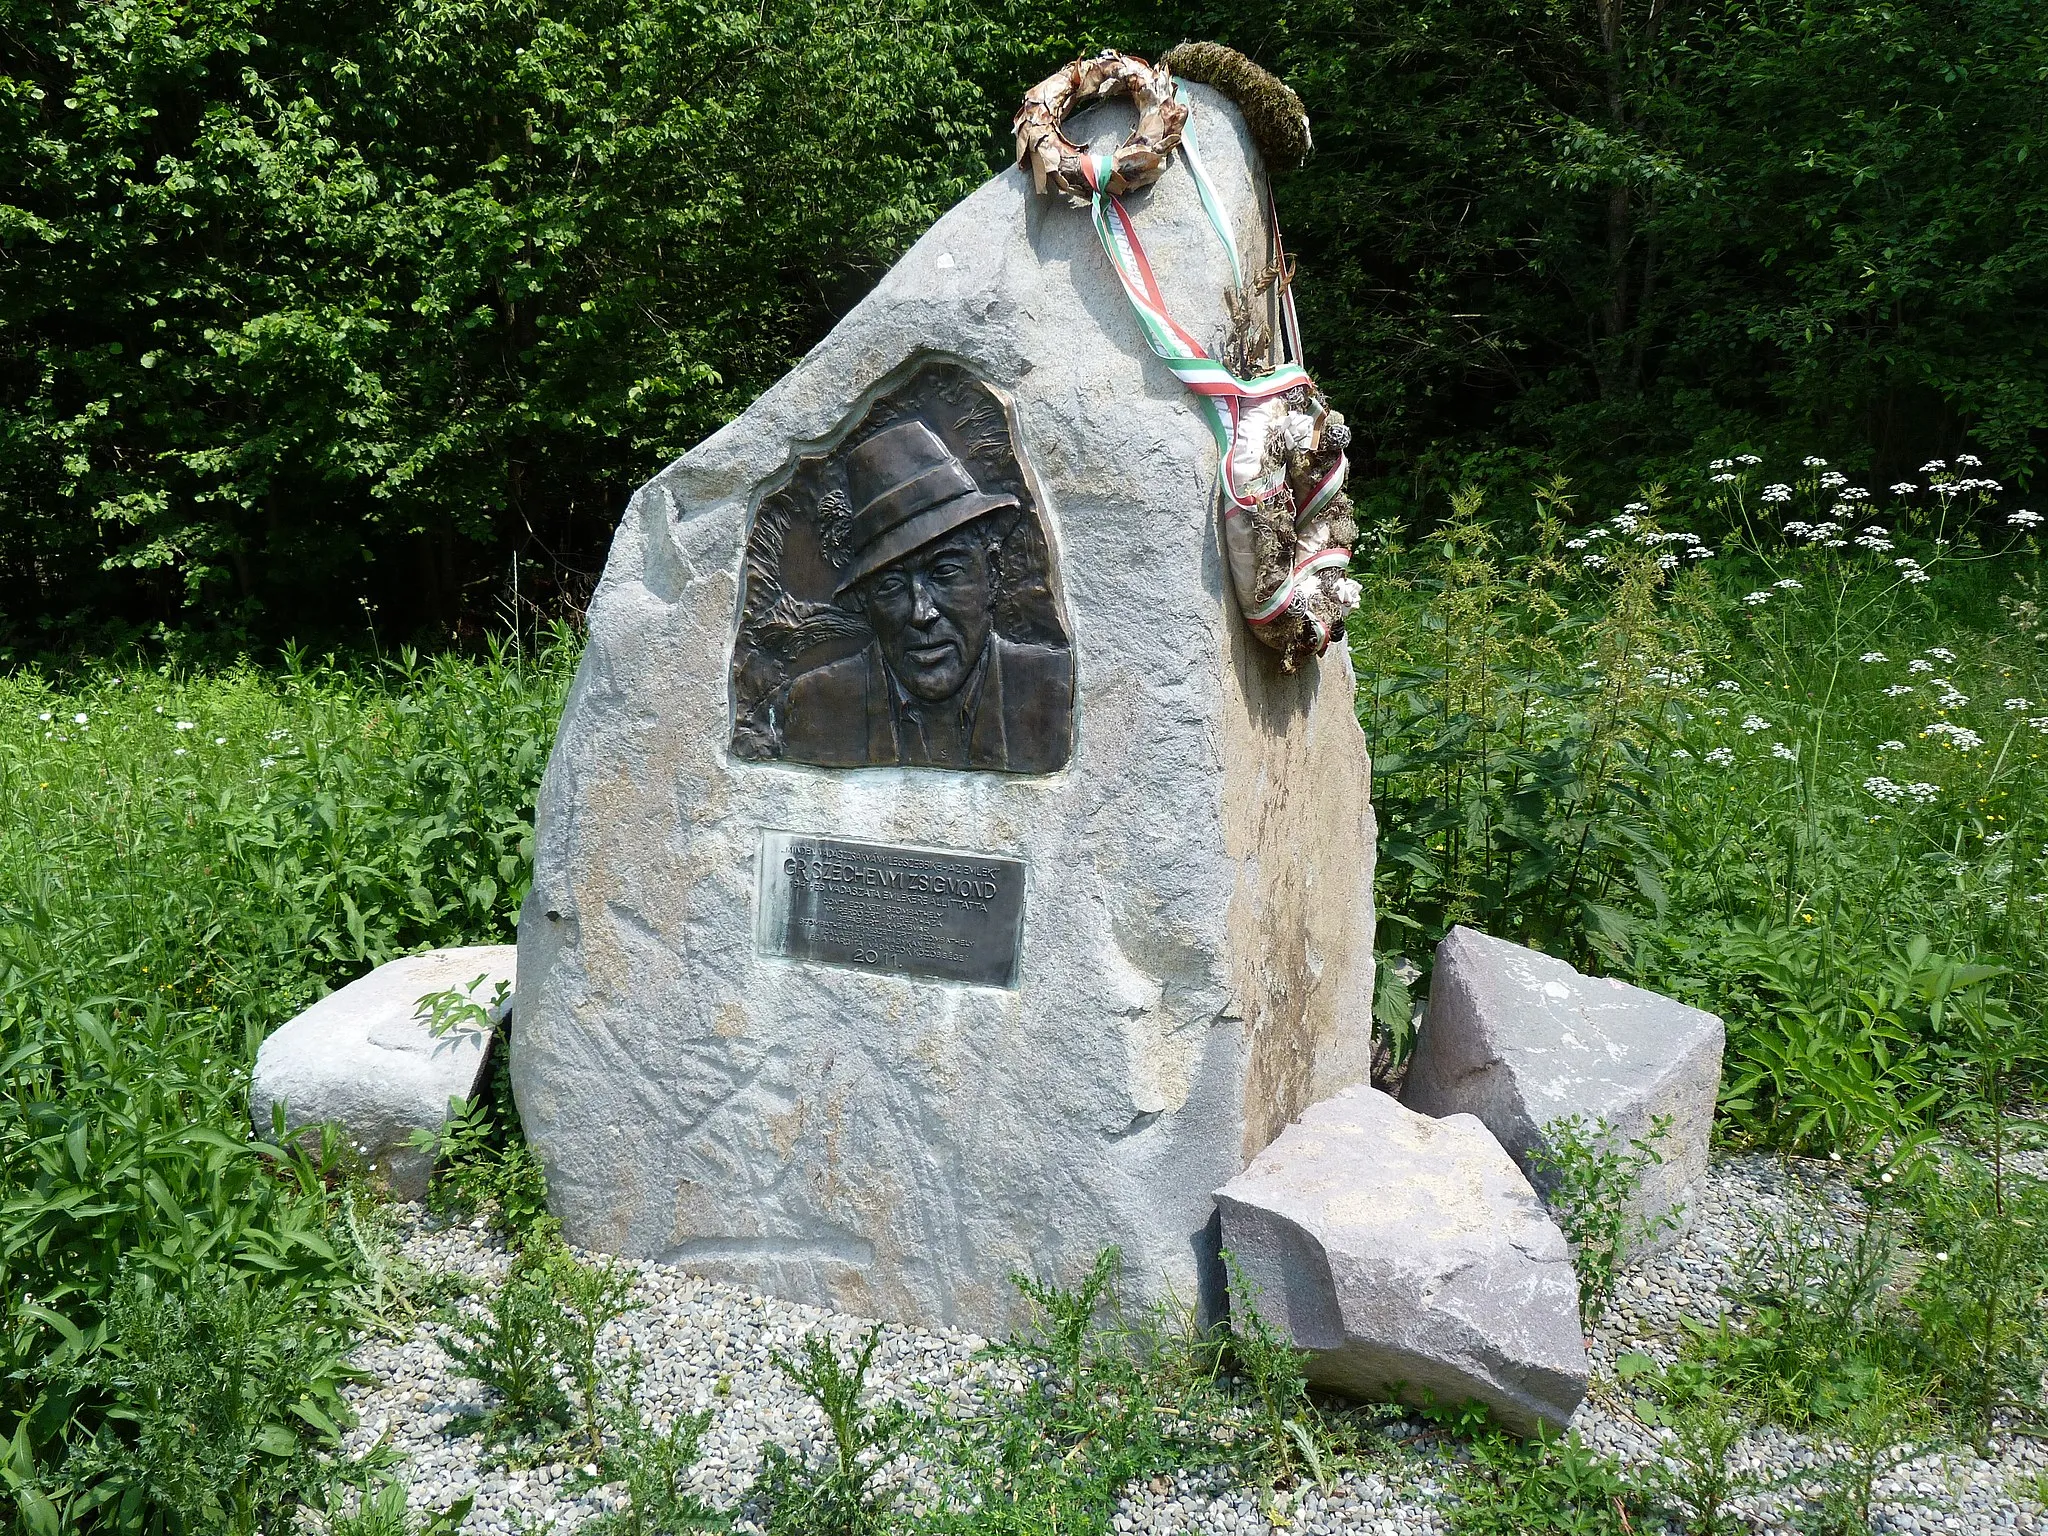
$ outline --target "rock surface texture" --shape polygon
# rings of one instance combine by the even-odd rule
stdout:
[[[1526,1434],[1540,1422],[1562,1428],[1587,1390],[1587,1362],[1578,1314],[1578,1289],[1565,1240],[1518,1169],[1483,1125],[1466,1114],[1430,1120],[1375,1089],[1359,1085],[1315,1105],[1216,1195],[1224,1245],[1234,1256],[1259,1314],[1309,1352],[1310,1381],[1334,1391],[1367,1398],[1397,1387],[1410,1402],[1481,1400],[1506,1424]]]
[[[431,1158],[406,1144],[414,1131],[442,1129],[451,1097],[468,1097],[475,1087],[495,1025],[502,1022],[510,1002],[493,1003],[500,981],[509,988],[515,980],[516,951],[513,946],[475,946],[432,951],[387,963],[317,1002],[267,1037],[259,1048],[251,1086],[251,1120],[260,1135],[270,1134],[273,1103],[284,1102],[288,1131],[328,1122],[339,1124],[396,1196],[415,1200],[426,1194]],[[416,1015],[422,997],[451,990],[466,991],[490,1013],[492,1028],[458,1026],[437,1039]]]
[[[1372,828],[1367,757],[1342,647],[1290,678],[1246,631],[1229,591],[1216,522],[1217,449],[1190,395],[1148,348],[1083,211],[1037,196],[1014,168],[990,181],[941,219],[828,338],[735,421],[646,484],[630,503],[589,615],[589,640],[538,799],[536,877],[520,926],[521,1009],[512,1069],[519,1106],[568,1234],[577,1243],[868,1316],[1002,1333],[1020,1314],[1011,1271],[1072,1279],[1105,1244],[1121,1245],[1136,1293],[1215,1296],[1213,1191],[1307,1105],[1368,1074],[1370,1041]],[[932,359],[963,366],[1003,395],[1044,523],[1073,666],[1071,758],[1051,773],[820,767],[736,757],[729,679],[749,522],[800,454],[830,449],[881,393]],[[754,912],[764,831],[1021,859],[1028,869],[1016,987],[979,986],[774,957],[757,947]],[[1179,320],[1207,343],[1222,335],[1229,268],[1184,167],[1128,205]],[[1194,87],[1201,146],[1250,270],[1265,248],[1264,177],[1235,109]],[[1122,137],[1132,114],[1115,104],[1078,117],[1077,134]]]
[[[1547,1181],[1530,1154],[1549,1147],[1542,1128],[1560,1117],[1605,1118],[1622,1143],[1650,1136],[1655,1120],[1669,1117],[1668,1133],[1653,1144],[1664,1160],[1646,1171],[1630,1209],[1650,1219],[1679,1211],[1705,1167],[1725,1036],[1720,1018],[1618,980],[1586,977],[1562,960],[1458,926],[1439,945],[1426,1013],[1402,1093],[1403,1103],[1427,1115],[1476,1114],[1542,1190]]]

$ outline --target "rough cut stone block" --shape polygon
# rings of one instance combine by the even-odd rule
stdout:
[[[1477,1120],[1464,1114],[1437,1121],[1409,1111],[1386,1094],[1360,1085],[1316,1104],[1216,1195],[1225,1247],[1235,1256],[1257,1312],[1310,1353],[1310,1381],[1333,1391],[1372,1399],[1397,1389],[1406,1401],[1448,1405],[1476,1398],[1518,1433],[1567,1423],[1587,1388],[1587,1363],[1578,1315],[1578,1288],[1565,1241],[1510,1158]]]
[[[415,1200],[426,1194],[431,1158],[405,1145],[415,1130],[438,1130],[446,1123],[448,1100],[473,1093],[493,1030],[459,1027],[437,1039],[415,1015],[421,997],[465,988],[482,976],[470,995],[490,1010],[493,1027],[503,1019],[511,1001],[492,1006],[498,984],[515,982],[516,949],[512,946],[477,946],[438,950],[389,962],[319,1001],[268,1036],[259,1048],[251,1089],[251,1117],[259,1135],[271,1133],[273,1103],[284,1102],[288,1131],[328,1122],[340,1124],[396,1197]]]
[[[1590,1123],[1604,1117],[1622,1141],[1647,1137],[1657,1116],[1669,1116],[1669,1132],[1656,1146],[1664,1162],[1647,1170],[1631,1208],[1646,1217],[1679,1210],[1705,1167],[1725,1036],[1719,1017],[1614,979],[1586,977],[1562,960],[1458,926],[1438,946],[1429,1002],[1402,1095],[1406,1105],[1427,1115],[1478,1115],[1542,1191],[1547,1181],[1531,1167],[1531,1152],[1548,1146],[1541,1129],[1555,1119],[1578,1114]]]
[[[1213,1191],[1304,1107],[1370,1071],[1372,839],[1368,760],[1343,646],[1289,677],[1237,612],[1220,548],[1216,446],[1190,393],[1149,349],[1084,211],[1041,196],[1012,168],[951,209],[792,372],[634,496],[589,612],[589,640],[538,796],[535,882],[520,924],[520,1022],[511,1068],[520,1110],[569,1238],[588,1248],[662,1260],[760,1291],[875,1317],[1004,1333],[1020,1316],[1012,1271],[1075,1280],[1102,1246],[1120,1245],[1135,1297],[1214,1295]],[[937,427],[962,457],[1007,433],[1025,473],[983,504],[1029,502],[1050,557],[1032,598],[1041,626],[999,635],[987,674],[1004,699],[962,735],[965,767],[899,766],[885,645],[813,665],[778,699],[783,658],[806,646],[825,656],[854,616],[835,597],[859,570],[794,522],[779,552],[812,596],[772,606],[748,579],[758,520],[819,499],[818,455],[842,504],[883,504],[879,459],[939,465],[900,496],[967,484],[917,432],[879,443],[877,406],[950,398],[934,368],[960,370],[997,393],[969,440],[950,414]],[[878,845],[988,866],[1002,922],[972,913],[991,951],[958,965],[910,950],[923,975],[809,915],[817,880],[863,877]],[[1222,335],[1230,266],[1182,166],[1129,204],[1176,319],[1205,341]],[[1240,118],[1218,94],[1192,86],[1201,147],[1249,271],[1265,261],[1264,178]],[[1120,139],[1134,119],[1120,103],[1077,117],[1080,138]],[[799,855],[812,838],[867,845],[842,858]],[[784,651],[741,643],[754,617]]]

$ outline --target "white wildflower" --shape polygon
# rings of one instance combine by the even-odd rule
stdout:
[[[2013,697],[2003,700],[2002,708],[2008,711],[2022,711],[2032,707],[2032,701],[2023,697]]]
[[[1795,579],[1785,578],[1772,583],[1777,590],[1795,591],[1803,589],[1803,584]]]
[[[1828,462],[1823,458],[1809,455],[1802,460],[1803,466],[1809,468],[1824,468]]]
[[[1940,646],[1927,648],[1926,654],[1946,662],[1955,662],[1958,658],[1956,653]]]
[[[1915,690],[1910,685],[1897,684],[1887,687],[1883,692],[1887,697],[1899,697],[1912,694]]]
[[[1887,655],[1880,651],[1871,651],[1862,654],[1860,660],[1865,664],[1884,663],[1888,661]]]
[[[1769,591],[1752,591],[1741,600],[1746,604],[1753,606],[1768,602],[1770,595]]]
[[[1783,743],[1772,743],[1771,754],[1774,758],[1797,762],[1798,754],[1795,748]]]
[[[1741,692],[1741,685],[1737,681],[1730,679],[1726,679],[1716,682],[1716,690],[1727,692]]]
[[[1917,486],[1911,482],[1898,482],[1889,487],[1893,494],[1900,495],[1907,495],[1912,494],[1917,490]]]
[[[1767,486],[1760,494],[1760,500],[1766,503],[1776,504],[1790,501],[1793,496],[1792,486],[1779,483]]]
[[[1920,734],[1923,738],[1943,738],[1956,749],[1967,752],[1981,746],[1983,742],[1982,737],[1972,730],[1946,721],[1937,721],[1922,730]]]
[[[1703,760],[1710,764],[1723,767],[1732,766],[1735,760],[1735,756],[1732,750],[1726,747],[1718,747],[1707,752]]]
[[[1770,721],[1754,713],[1745,715],[1741,723],[1741,728],[1747,733],[1755,733],[1769,728]]]
[[[1908,669],[1910,673],[1919,674],[1933,673],[1933,663],[1923,658],[1916,658],[1908,662]]]
[[[1877,751],[1881,753],[1905,750],[1906,743],[1896,739],[1890,739],[1878,744]]]
[[[187,720],[180,720],[175,722],[174,728],[179,731],[190,731],[196,729],[195,723]]]
[[[2043,520],[2042,515],[2023,508],[2009,515],[2007,520],[2010,525],[2025,528],[2032,528],[2040,525]]]

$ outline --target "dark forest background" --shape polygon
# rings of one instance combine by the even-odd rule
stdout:
[[[1373,515],[1422,518],[1448,484],[1560,466],[1591,487],[1618,490],[1709,454],[1816,451],[1881,481],[1968,446],[2015,485],[2040,474],[2048,442],[2048,12],[2035,0],[1577,0],[1255,0],[1237,5],[995,0],[64,0],[0,0],[0,658],[109,646],[167,629],[238,643],[463,638],[520,612],[572,611],[588,593],[629,489],[740,409],[829,327],[938,213],[1006,159],[1008,116],[1022,90],[1064,59],[1109,43],[1150,54],[1188,36],[1226,40],[1290,80],[1311,109],[1319,152],[1279,189],[1315,370],[1359,430],[1357,490]]]

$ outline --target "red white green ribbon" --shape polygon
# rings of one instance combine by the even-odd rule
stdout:
[[[1251,381],[1239,378],[1174,321],[1131,218],[1120,200],[1103,190],[1113,170],[1111,155],[1102,154],[1085,157],[1082,168],[1094,192],[1090,212],[1099,237],[1152,350],[1202,402],[1223,457],[1225,491],[1233,513],[1254,505],[1258,499],[1237,484],[1230,465],[1244,402],[1270,398],[1309,384],[1309,375],[1297,364],[1286,364]],[[1215,206],[1205,197],[1204,204],[1236,264],[1234,248]]]
[[[1092,191],[1092,222],[1151,348],[1200,401],[1220,450],[1226,519],[1238,516],[1257,505],[1263,495],[1237,481],[1233,460],[1246,406],[1312,384],[1307,372],[1293,361],[1250,380],[1239,378],[1174,321],[1129,214],[1119,199],[1105,190],[1114,172],[1113,157],[1107,153],[1083,156],[1082,169]],[[1302,559],[1266,602],[1246,614],[1253,625],[1269,624],[1289,610],[1302,584],[1323,571],[1349,567],[1349,550],[1333,546]],[[1236,246],[1213,185],[1200,159],[1191,118],[1182,135],[1182,153],[1193,177],[1200,201],[1229,258],[1237,287],[1244,281]],[[1308,525],[1342,489],[1349,467],[1342,454],[1295,517],[1297,529]],[[1302,355],[1291,293],[1283,283],[1280,299],[1283,335],[1293,357]],[[1323,644],[1329,638],[1324,625],[1308,616]],[[1279,231],[1275,212],[1272,229],[1277,253]]]

